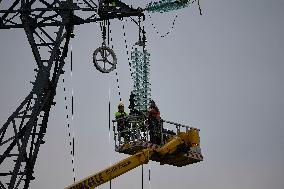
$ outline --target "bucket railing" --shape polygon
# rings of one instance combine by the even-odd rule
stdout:
[[[177,136],[181,132],[186,132],[192,129],[197,129],[192,126],[181,124],[175,122],[169,121],[162,119],[154,126],[156,128],[151,128],[149,122],[146,117],[147,116],[142,115],[136,116],[138,115],[130,115],[123,118],[118,119],[111,121],[113,122],[113,126],[115,146],[120,146],[129,143],[136,142],[140,142],[153,143],[150,141],[151,137],[157,137],[158,140],[155,141],[157,145],[163,145],[169,141],[173,137]],[[121,124],[123,123],[125,124],[122,127]],[[124,128],[122,129],[118,127]]]

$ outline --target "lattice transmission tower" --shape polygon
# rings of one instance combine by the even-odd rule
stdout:
[[[78,25],[112,19],[134,16],[144,16],[141,9],[135,9],[118,0],[101,0],[94,2],[94,0],[82,0],[78,1],[68,0],[0,0],[0,29],[5,29],[22,28],[25,32],[37,66],[36,73],[36,77],[31,91],[24,100],[8,119],[0,129],[0,189],[4,189],[29,188],[30,181],[34,179],[34,167],[39,151],[40,145],[44,143],[44,138],[47,128],[51,106],[55,105],[54,99],[60,75],[64,73],[63,69],[68,51],[68,47],[70,38],[74,37],[73,31],[75,25]]]

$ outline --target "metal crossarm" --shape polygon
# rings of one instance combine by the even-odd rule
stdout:
[[[123,2],[117,1],[117,5],[114,7],[109,5],[108,0],[100,1],[100,6],[99,6],[91,0],[87,1],[83,0],[84,3],[80,4],[73,3],[73,0],[60,1],[58,0],[49,1],[45,0],[41,0],[23,1],[17,0],[6,9],[1,9],[1,1],[0,4],[0,29],[21,28],[25,28],[21,20],[21,16],[24,14],[28,14],[33,21],[32,23],[36,26],[41,27],[56,26],[60,26],[61,22],[60,20],[63,12],[73,12],[72,19],[72,25],[78,25],[105,20],[134,16],[143,16],[143,10],[139,8],[137,9],[131,8]],[[37,2],[43,6],[41,7],[33,7]]]

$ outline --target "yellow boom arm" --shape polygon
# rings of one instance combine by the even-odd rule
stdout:
[[[189,147],[192,142],[199,144],[199,135],[194,136],[194,133],[197,133],[196,130],[191,130],[185,133],[179,133],[179,135],[175,137],[163,146],[157,149],[145,149],[113,165],[106,169],[88,177],[72,185],[65,188],[66,189],[92,189],[117,177],[143,164],[147,164],[150,158],[155,156],[164,157],[171,154],[175,153],[180,145],[184,144]]]
[[[123,160],[100,172],[90,176],[64,189],[92,189],[115,178],[143,164],[147,164],[149,160],[149,151],[151,150],[146,149],[142,151]]]

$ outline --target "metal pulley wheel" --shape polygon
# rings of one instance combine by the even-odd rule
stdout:
[[[108,73],[112,71],[116,68],[117,60],[116,56],[113,50],[108,47],[103,45],[103,46],[96,49],[93,54],[93,62],[96,69],[103,73]]]

